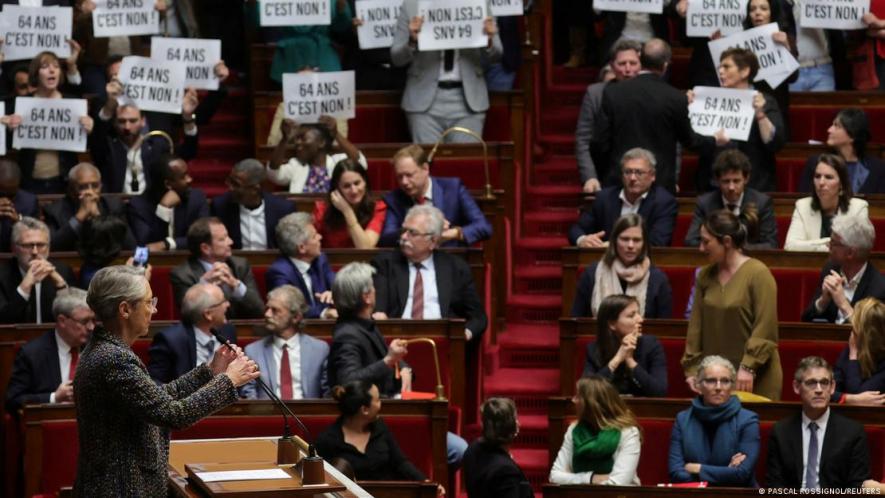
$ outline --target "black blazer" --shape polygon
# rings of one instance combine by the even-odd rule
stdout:
[[[155,335],[149,350],[150,359],[147,366],[149,374],[157,383],[164,384],[170,382],[192,370],[197,366],[196,361],[197,357],[196,350],[197,345],[193,326],[180,323],[166,328]],[[232,343],[236,343],[236,331],[234,326],[228,323],[217,329],[220,335]]]
[[[634,354],[634,358],[638,364],[629,378],[621,377],[627,372],[626,365],[621,366],[613,373],[609,368],[607,362],[600,359],[596,342],[587,344],[584,370],[582,376],[586,377],[595,374],[602,376],[613,382],[616,388],[623,394],[645,397],[666,397],[668,381],[666,356],[663,347],[654,335],[643,335],[639,338]]]
[[[376,384],[382,396],[391,397],[400,392],[401,381],[394,377],[394,371],[383,362],[388,350],[387,344],[374,322],[356,318],[339,318],[335,326],[327,364],[329,386],[342,385],[353,380],[362,380]]]
[[[769,196],[751,188],[746,188],[740,205],[742,214],[748,205],[752,204],[756,207],[758,215],[758,236],[750,241],[746,246],[749,249],[778,248],[777,227],[772,201]],[[700,227],[711,212],[725,209],[722,199],[721,191],[717,189],[699,196],[695,208],[692,221],[684,240],[684,245],[688,247],[697,247],[700,243]]]
[[[40,211],[37,196],[29,192],[19,189],[12,201],[16,210],[20,215],[38,218]],[[13,220],[3,217],[0,221],[0,251],[5,252],[12,252],[12,236],[11,238],[12,228],[15,223]]]
[[[486,329],[488,320],[481,301],[477,293],[470,269],[466,262],[459,257],[440,251],[434,251],[433,256],[441,316],[445,318],[462,318],[466,320],[465,327],[473,333],[473,339],[478,338]],[[384,312],[390,317],[401,317],[404,312],[409,292],[409,270],[408,261],[400,251],[380,252],[372,261],[372,265],[377,269],[373,279],[376,292],[376,310]]]
[[[153,242],[165,240],[168,233],[168,223],[155,215],[157,203],[152,202],[144,193],[142,195],[129,198],[127,213],[130,226],[138,245],[143,246]],[[187,231],[191,224],[198,219],[209,215],[209,205],[203,191],[197,188],[191,188],[186,201],[180,204],[174,208],[174,238],[178,249],[187,249]]]
[[[865,479],[870,478],[870,468],[869,453],[866,434],[862,425],[837,413],[831,409],[823,442],[819,463],[819,485],[823,488],[859,488]],[[766,486],[800,488],[804,474],[802,442],[802,421],[801,412],[775,423],[770,436],[768,447]]]
[[[226,262],[236,278],[246,286],[246,294],[240,299],[233,298],[230,294],[230,289],[223,288],[226,297],[230,300],[231,306],[226,315],[231,319],[239,319],[262,318],[264,311],[264,303],[260,294],[250,265],[247,259],[232,255]],[[205,271],[199,260],[191,255],[187,261],[172,269],[170,273],[170,280],[172,284],[175,303],[179,308],[188,289],[199,282]]]
[[[869,171],[869,175],[856,194],[870,194],[885,193],[885,162],[869,154],[861,161]],[[797,192],[807,193],[813,191],[813,181],[814,171],[819,161],[819,154],[808,158],[800,178]]]
[[[851,304],[853,305],[863,298],[874,297],[881,301],[885,301],[885,276],[869,262],[866,269],[857,286]],[[828,307],[824,309],[822,313],[818,313],[814,304],[821,296],[821,289],[824,278],[829,275],[831,270],[840,271],[840,267],[828,260],[821,272],[819,280],[815,289],[815,293],[808,308],[803,313],[801,319],[807,322],[823,319],[831,323],[836,322],[838,311],[836,305],[831,301]]]
[[[45,222],[49,226],[51,234],[51,251],[76,251],[79,239],[80,226],[76,230],[71,226],[70,221],[75,215],[79,206],[72,201],[69,196],[66,195],[44,208]],[[125,222],[126,218],[125,207],[119,199],[103,196],[99,199],[99,210],[102,215],[115,215]],[[135,248],[135,241],[131,229],[127,224],[125,239],[123,243],[123,249],[130,250]]]
[[[16,290],[23,278],[16,258],[12,258],[0,265],[0,323],[36,323],[36,309],[35,290],[33,290],[27,303]],[[40,298],[42,323],[51,323],[55,321],[51,308],[56,295],[56,288],[51,279],[47,277],[41,286]],[[73,271],[64,263],[50,259],[59,275],[70,285],[74,284],[75,278]]]
[[[463,476],[469,498],[530,498],[534,496],[530,483],[520,468],[505,449],[496,446],[484,444],[481,440],[476,440],[467,448],[462,461]]]
[[[212,215],[218,217],[226,226],[230,236],[234,243],[233,249],[242,249],[242,240],[240,228],[240,221],[239,204],[233,200],[232,194],[229,192],[212,199],[211,208]],[[275,228],[280,219],[297,210],[294,202],[263,191],[265,224],[268,250],[277,248],[275,236]]]
[[[16,357],[6,393],[6,407],[9,412],[14,413],[25,404],[32,403],[49,403],[51,394],[56,390],[61,383],[61,376],[57,344],[54,328],[24,345],[19,351]]]
[[[674,196],[664,188],[655,184],[641,203],[638,213],[644,220],[648,234],[648,242],[652,246],[670,246],[678,208],[678,204]],[[575,245],[579,237],[588,234],[604,231],[606,240],[611,235],[613,226],[621,214],[622,202],[620,198],[621,187],[612,186],[605,188],[598,192],[589,210],[583,211],[577,223],[569,229],[569,243]]]
[[[672,318],[672,290],[667,275],[655,266],[651,266],[645,301],[645,318]],[[595,274],[600,262],[597,262],[585,269],[579,281],[570,316],[579,317],[592,317],[591,306],[591,300],[595,284]]]

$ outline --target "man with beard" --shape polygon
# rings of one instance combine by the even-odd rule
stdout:
[[[186,234],[189,226],[198,219],[208,216],[209,208],[204,191],[190,186],[193,180],[189,174],[187,163],[179,157],[163,154],[149,169],[151,180],[148,189],[142,194],[130,199],[128,207],[128,219],[136,240],[140,246],[147,246],[151,252],[183,248],[187,245]]]

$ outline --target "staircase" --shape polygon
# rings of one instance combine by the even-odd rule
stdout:
[[[251,126],[250,106],[248,92],[245,87],[233,86],[228,88],[228,94],[209,123],[199,127],[199,147],[198,157],[189,162],[189,172],[194,180],[193,186],[202,189],[210,198],[224,193],[228,190],[224,182],[236,161],[253,156],[250,132]]]

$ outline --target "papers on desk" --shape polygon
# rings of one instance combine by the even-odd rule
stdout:
[[[280,468],[270,468],[268,469],[242,470],[232,471],[202,472],[195,473],[195,475],[205,483],[226,481],[253,480],[261,480],[290,479],[292,476]]]

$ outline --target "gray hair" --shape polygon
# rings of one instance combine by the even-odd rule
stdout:
[[[245,175],[247,181],[250,185],[262,183],[266,177],[266,172],[262,163],[256,159],[252,158],[247,158],[236,163],[233,168],[233,172],[241,173]]]
[[[24,231],[29,230],[38,230],[46,234],[48,242],[50,237],[50,231],[47,225],[41,220],[28,216],[24,216],[13,226],[12,233],[12,239],[14,243],[18,243],[20,241]]]
[[[101,177],[101,173],[99,169],[91,163],[85,162],[81,162],[76,165],[69,170],[68,177],[68,181],[70,182],[74,181],[77,175],[82,171],[89,171],[94,172],[98,177],[100,181]]]
[[[286,256],[293,257],[297,255],[298,251],[298,246],[306,243],[308,239],[307,226],[314,222],[313,216],[308,213],[297,212],[291,213],[280,219],[275,229],[275,237],[279,248]]]
[[[74,310],[81,308],[89,308],[87,301],[87,292],[78,288],[71,287],[58,292],[52,304],[52,315],[55,317],[62,315],[70,317]]]
[[[181,312],[182,320],[186,323],[192,325],[201,321],[203,313],[212,306],[219,304],[214,302],[211,294],[212,288],[217,288],[214,284],[206,283],[197,283],[189,288],[185,294],[181,306]]]
[[[352,316],[358,313],[363,305],[362,295],[373,290],[373,275],[376,271],[371,265],[361,262],[352,262],[343,267],[337,274],[332,285],[332,293],[335,306],[341,316]]]
[[[434,238],[438,239],[441,237],[444,225],[445,218],[442,212],[437,208],[433,206],[425,204],[416,204],[408,210],[404,219],[405,220],[418,216],[425,216],[429,221],[428,231],[432,233]]]
[[[736,378],[736,370],[733,364],[727,359],[718,355],[710,355],[703,358],[697,370],[696,376],[699,383],[704,378],[703,375],[708,368],[715,366],[720,366],[726,368],[729,372],[730,377],[733,382]]]
[[[838,234],[843,241],[844,245],[862,251],[868,251],[872,249],[875,241],[875,228],[867,216],[854,216],[842,213],[834,216],[831,226],[831,234]]]
[[[134,302],[144,298],[148,291],[149,285],[145,278],[142,270],[132,266],[122,265],[101,268],[94,276],[89,285],[87,296],[87,302],[89,306],[96,314],[100,321],[116,320],[119,316],[117,311],[121,302]]]
[[[267,293],[268,302],[271,299],[280,299],[286,304],[286,308],[294,315],[297,314],[303,316],[308,311],[309,307],[303,294],[300,289],[292,285],[287,284],[276,288]]]
[[[794,381],[801,382],[806,371],[811,369],[818,368],[826,369],[828,372],[831,379],[833,376],[833,368],[826,360],[818,356],[809,356],[801,359],[794,374]]]
[[[640,147],[636,147],[625,152],[621,159],[621,169],[623,170],[624,165],[629,161],[639,159],[645,160],[649,165],[652,171],[656,171],[656,159],[653,153],[646,149]]]

